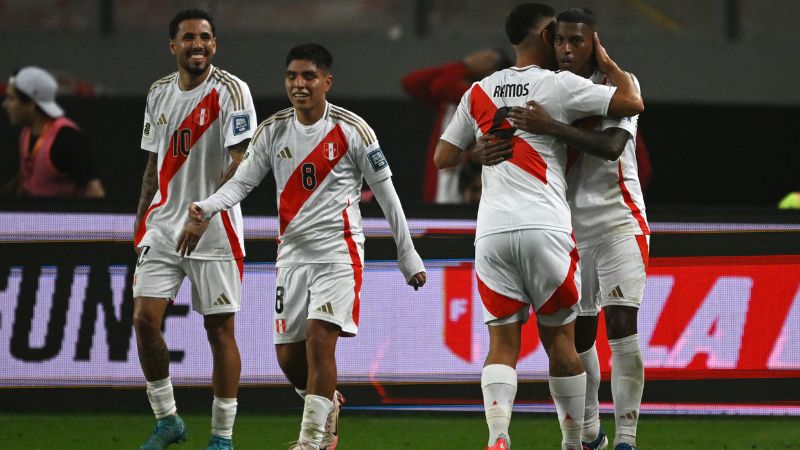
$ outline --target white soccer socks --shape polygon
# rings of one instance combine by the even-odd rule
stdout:
[[[334,404],[331,400],[321,396],[315,395],[306,395],[299,439],[301,441],[306,441],[313,446],[319,447],[322,440],[326,422],[329,413]]]
[[[160,419],[176,413],[176,404],[174,398],[173,389],[170,378],[168,377],[164,379],[151,382],[146,382],[147,390],[147,394],[156,419]]]
[[[222,398],[214,396],[212,407],[212,426],[211,431],[212,435],[229,439],[232,439],[234,421],[236,415],[238,402],[236,398]]]
[[[609,340],[612,353],[612,368],[611,387],[614,404],[616,425],[615,444],[624,443],[635,445],[637,425],[644,384],[644,372],[643,363],[639,346],[638,333],[621,339]]]
[[[601,375],[598,355],[595,344],[590,349],[578,355],[586,372],[586,387],[583,430],[582,428],[581,440],[585,442],[592,442],[597,438],[600,428],[599,406],[598,393],[601,379]]]
[[[562,433],[562,449],[581,449],[581,434],[584,416],[586,384],[586,373],[567,377],[548,377],[551,395],[555,404]]]
[[[301,389],[294,387],[296,388],[294,388],[296,392],[301,398],[305,399],[307,391],[306,389]]]
[[[509,430],[508,432],[515,397],[517,389],[517,374],[515,369],[509,366],[500,364],[491,364],[484,367],[482,371],[481,384],[483,395],[486,419],[489,430],[489,438],[488,445],[492,446],[499,436],[503,433],[510,442]]]

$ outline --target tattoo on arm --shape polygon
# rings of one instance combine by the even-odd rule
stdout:
[[[138,226],[153,199],[158,189],[157,170],[157,156],[155,153],[151,153],[142,178],[142,184],[139,201],[137,209],[136,224],[135,229],[138,229]]]
[[[236,171],[249,145],[250,139],[246,139],[241,142],[234,145],[228,148],[229,151],[233,160],[226,170],[221,180],[221,184],[223,184],[227,181],[232,178]]]

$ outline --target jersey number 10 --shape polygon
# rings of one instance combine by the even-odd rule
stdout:
[[[171,144],[173,157],[188,156],[191,146],[191,130],[187,128],[176,130],[172,133],[172,140]]]

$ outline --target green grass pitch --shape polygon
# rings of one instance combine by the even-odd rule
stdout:
[[[487,432],[483,416],[475,413],[413,414],[366,413],[344,411],[341,417],[339,450],[394,449],[437,450],[442,449],[482,449],[486,442]],[[143,414],[0,414],[0,447],[23,450],[48,449],[135,449],[149,436],[154,423],[150,415]],[[640,420],[639,447],[643,450],[729,449],[733,450],[800,449],[800,418],[663,417],[645,416]],[[301,411],[297,410],[278,414],[248,414],[242,411],[236,421],[234,444],[238,450],[260,449],[285,450],[298,433]],[[558,449],[561,440],[554,416],[539,414],[516,414],[512,420],[511,431],[513,450],[532,449]],[[184,415],[189,431],[189,441],[173,448],[177,450],[204,449],[210,433],[210,418],[206,415]],[[604,418],[604,428],[613,434],[612,418]]]

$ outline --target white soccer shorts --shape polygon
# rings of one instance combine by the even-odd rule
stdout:
[[[326,263],[324,264],[308,264],[299,266],[281,267],[277,268],[275,307],[275,321],[274,344],[281,344],[299,342],[306,339],[307,320],[314,319],[325,321],[339,326],[342,330],[341,336],[356,336],[358,329],[359,306],[363,267],[338,263]]]
[[[170,301],[174,300],[185,277],[189,277],[192,287],[192,309],[202,315],[222,314],[237,312],[240,308],[241,300],[243,260],[205,260],[190,258],[183,258],[176,254],[148,246],[142,246],[134,276],[133,294],[134,298],[141,297],[164,298]]]
[[[612,305],[628,306],[640,308],[645,286],[647,264],[649,255],[649,236],[641,235],[622,235],[608,237],[578,248],[581,261],[581,275],[582,289],[579,316],[597,316],[602,308]]]
[[[528,321],[530,306],[535,310],[538,323],[547,326],[559,326],[573,321],[577,314],[580,286],[578,267],[578,255],[574,240],[570,234],[556,231],[535,229],[525,229],[487,235],[480,238],[475,242],[476,250],[475,265],[478,287],[484,307],[484,320],[489,326]]]

